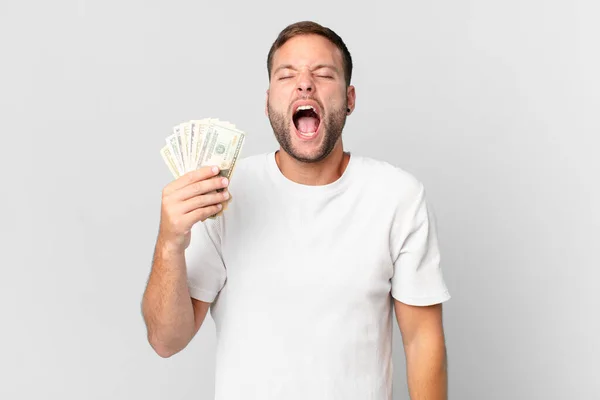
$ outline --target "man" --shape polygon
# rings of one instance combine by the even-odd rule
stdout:
[[[423,185],[412,175],[387,163],[344,152],[341,135],[347,117],[355,108],[356,91],[351,84],[352,60],[343,40],[331,30],[310,21],[287,26],[279,35],[268,55],[269,86],[265,110],[281,148],[277,151],[239,160],[231,185],[217,176],[217,170],[206,167],[189,173],[168,184],[163,191],[161,220],[151,273],[143,301],[143,313],[148,329],[148,341],[159,355],[166,358],[184,349],[199,329],[210,307],[218,333],[215,398],[219,400],[256,399],[267,400],[320,399],[392,400],[392,315],[394,310],[401,331],[406,356],[409,390],[412,399],[447,399],[446,355],[441,304],[450,297],[442,277],[435,224],[426,202]],[[230,197],[229,207],[215,219],[206,218],[218,212]]]

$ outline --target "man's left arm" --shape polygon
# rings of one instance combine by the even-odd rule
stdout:
[[[408,387],[411,400],[446,400],[448,396],[447,356],[442,318],[442,303],[426,306],[415,306],[406,304],[394,299],[395,312],[401,333],[406,358]]]

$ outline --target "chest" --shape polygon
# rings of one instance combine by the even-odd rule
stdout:
[[[236,211],[232,216],[232,222],[226,227],[222,248],[224,261],[227,269],[228,292],[232,295],[243,292],[246,300],[271,301],[278,298],[297,298],[300,303],[309,304],[317,299],[336,299],[348,304],[361,304],[374,298],[384,299],[388,296],[393,272],[389,247],[389,219],[378,209],[359,200],[354,201],[339,197],[325,201],[297,202],[288,207],[276,199],[265,199],[259,207],[253,207],[251,212]]]

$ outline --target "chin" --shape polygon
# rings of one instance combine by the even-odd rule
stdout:
[[[328,149],[322,141],[294,140],[294,137],[290,142],[290,148],[284,149],[290,156],[298,161],[306,163],[314,163],[319,162],[326,158],[330,154],[332,149]],[[291,134],[295,136],[295,133]]]

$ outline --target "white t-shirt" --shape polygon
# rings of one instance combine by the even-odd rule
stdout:
[[[423,184],[408,172],[384,162],[352,154],[343,176],[329,185],[313,186],[294,183],[281,173],[272,153],[254,155],[238,161],[230,186],[232,199],[222,216],[194,225],[186,257],[189,290],[192,297],[212,304],[211,311],[217,330],[215,400],[333,400],[392,400],[392,356],[393,298],[411,305],[429,305],[446,301],[450,296],[443,278],[433,213],[427,205]]]

